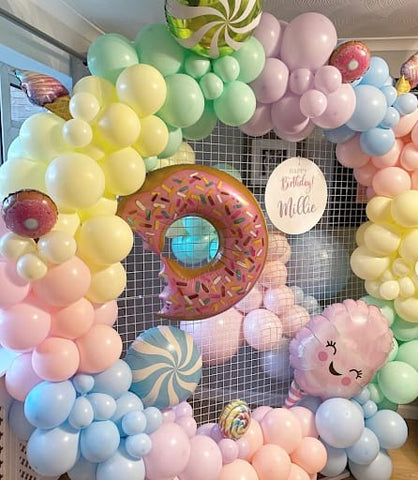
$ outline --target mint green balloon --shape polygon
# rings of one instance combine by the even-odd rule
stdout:
[[[163,76],[171,75],[182,71],[186,50],[177,43],[173,38],[167,28],[165,24],[149,24],[141,29],[138,33],[134,42],[137,53],[141,63],[145,63],[153,66],[160,71]]]
[[[95,41],[90,44],[87,54],[87,65],[92,75],[104,78],[115,84],[120,73],[126,68],[138,63],[138,57],[134,46],[129,39],[122,35],[114,33],[110,33],[99,36]]]
[[[156,156],[152,156],[143,159],[145,164],[146,170],[146,172],[150,172],[156,169],[158,165],[159,161],[158,157]]]
[[[393,344],[392,349],[388,357],[387,362],[389,362],[395,360],[397,356],[399,347],[398,344],[398,343],[395,337],[393,337],[392,342]]]
[[[384,398],[381,402],[377,404],[378,410],[391,410],[396,411],[398,407],[398,404],[392,402],[386,398]]]
[[[212,132],[216,126],[218,119],[214,111],[212,102],[206,102],[205,108],[203,113],[199,120],[194,124],[189,127],[183,128],[183,138],[190,140],[201,140],[209,136]]]
[[[249,83],[256,79],[259,76],[263,69],[265,64],[265,52],[262,45],[255,37],[251,37],[250,39],[243,43],[242,47],[237,51],[230,55],[239,61],[240,71],[237,79],[245,83]]]
[[[191,77],[185,74],[174,74],[166,77],[167,93],[166,101],[158,113],[158,115],[169,125],[180,128],[189,127],[197,122],[203,113],[205,104],[204,97],[198,83]]]
[[[214,110],[220,121],[227,125],[234,126],[239,126],[247,122],[253,116],[256,106],[256,99],[253,90],[246,84],[240,81],[234,81],[224,85],[224,90],[221,96],[214,100]]]
[[[391,326],[391,328],[395,337],[398,341],[408,341],[418,339],[418,323],[414,323],[406,321],[397,315],[396,315],[393,323]]]
[[[383,401],[385,397],[380,388],[377,384],[373,383],[369,383],[368,387],[370,394],[370,400],[371,400],[377,404]]]
[[[385,300],[381,299],[368,295],[361,297],[363,301],[369,305],[374,305],[378,307],[386,318],[387,318],[389,326],[391,326],[393,322],[395,317],[395,313],[393,305],[393,301]]]
[[[418,340],[414,340],[407,342],[403,343],[398,349],[398,353],[396,359],[396,360],[404,362],[412,366],[418,371]]]
[[[407,363],[400,361],[393,361],[386,364],[378,373],[378,383],[381,390],[385,397],[391,402],[399,404],[408,404],[415,400],[418,396],[418,374],[417,370]]]
[[[206,100],[213,100],[220,97],[223,92],[224,86],[222,79],[219,76],[212,72],[209,72],[202,77],[199,82],[200,87],[204,96]]]
[[[230,164],[226,163],[221,163],[213,165],[213,167],[225,172],[226,173],[232,176],[242,183],[242,178],[241,173]]]
[[[185,73],[186,73],[196,79],[200,79],[204,75],[210,71],[211,67],[211,63],[209,59],[196,54],[190,53],[192,54],[187,55],[184,66]]]
[[[229,82],[237,80],[240,72],[240,65],[237,59],[232,56],[228,55],[229,56],[224,56],[214,60],[212,62],[213,71],[225,82]]]
[[[170,157],[176,153],[180,148],[183,138],[183,136],[181,128],[172,127],[168,125],[169,136],[168,141],[166,147],[163,152],[161,152],[157,157],[164,159]]]

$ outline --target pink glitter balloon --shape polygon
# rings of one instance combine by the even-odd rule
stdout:
[[[298,332],[290,344],[290,363],[294,370],[294,378],[301,389],[306,393],[323,398],[340,397],[349,398],[359,393],[361,389],[371,381],[377,371],[384,365],[392,348],[392,334],[386,318],[376,306],[368,305],[362,300],[347,299],[343,302],[330,305],[321,314],[314,317]]]

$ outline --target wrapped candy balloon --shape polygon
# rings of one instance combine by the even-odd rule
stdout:
[[[392,334],[386,318],[376,306],[367,304],[361,300],[346,299],[341,303],[333,304],[324,309],[323,313],[312,318],[305,327],[300,330],[290,344],[290,363],[294,370],[294,381],[291,388],[292,400],[288,399],[286,405],[291,406],[305,393],[324,398],[339,397],[348,398],[357,394],[363,387],[369,383],[376,373],[385,363],[392,348]]]

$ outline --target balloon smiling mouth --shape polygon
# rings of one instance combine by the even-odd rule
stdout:
[[[337,376],[341,376],[342,374],[335,370],[333,363],[333,361],[331,361],[329,366],[329,370],[332,375]]]

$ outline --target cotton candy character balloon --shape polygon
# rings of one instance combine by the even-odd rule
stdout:
[[[333,397],[349,398],[359,393],[361,389],[371,381],[377,371],[385,364],[392,347],[392,334],[386,318],[376,306],[368,305],[362,300],[347,299],[340,303],[333,304],[324,309],[321,315],[314,316],[303,329],[297,332],[296,336],[290,344],[290,363],[294,370],[294,379],[303,392],[326,399]]]

